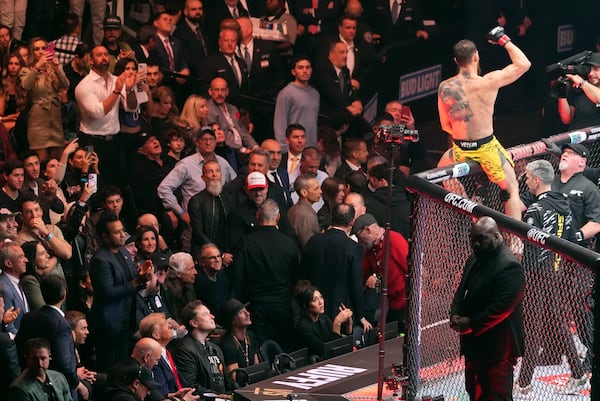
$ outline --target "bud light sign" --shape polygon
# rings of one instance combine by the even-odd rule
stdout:
[[[558,27],[557,36],[557,53],[565,52],[567,51],[571,51],[573,48],[575,36],[575,29],[573,25],[563,25]]]
[[[400,77],[399,98],[400,102],[407,102],[433,94],[437,93],[438,87],[441,80],[441,64],[414,72]]]

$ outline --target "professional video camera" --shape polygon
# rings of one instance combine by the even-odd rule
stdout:
[[[585,79],[586,79],[590,70],[590,66],[585,64],[589,59],[592,52],[590,51],[584,51],[575,55],[547,66],[545,68],[546,73],[552,73],[554,78],[550,81],[550,96],[554,98],[566,98],[570,91],[580,91],[580,88],[573,88],[573,83],[565,76],[568,74],[578,75]]]
[[[383,143],[394,144],[403,144],[407,142],[419,142],[419,134],[418,130],[410,130],[405,128],[407,127],[403,124],[392,124],[390,125],[380,125],[376,133],[376,136],[379,142]]]

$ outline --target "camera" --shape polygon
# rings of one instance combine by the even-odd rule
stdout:
[[[565,76],[568,74],[578,75],[586,79],[591,68],[586,63],[589,59],[592,53],[591,51],[584,51],[575,55],[547,66],[544,70],[548,73],[553,73],[554,78],[550,82],[550,96],[554,98],[565,98],[571,93],[576,93],[582,90],[578,88],[573,88],[573,83]]]
[[[403,124],[392,124],[390,125],[380,125],[376,133],[376,136],[379,142],[391,144],[403,144],[407,142],[419,142],[419,134],[418,130],[410,130],[405,128],[407,127]]]

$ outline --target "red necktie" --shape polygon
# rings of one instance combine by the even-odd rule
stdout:
[[[175,364],[170,352],[166,349],[166,355],[171,369],[175,378],[177,386],[178,391],[179,390],[183,387],[180,380]]]
[[[167,54],[169,65],[169,69],[173,71],[175,69],[174,62],[174,57],[170,46],[169,39],[167,38],[165,39],[164,40],[164,46]]]

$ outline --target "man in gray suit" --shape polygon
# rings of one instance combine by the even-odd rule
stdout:
[[[59,372],[48,369],[50,361],[50,345],[47,340],[40,338],[32,338],[26,342],[26,361],[27,367],[23,372],[12,384],[9,390],[8,399],[12,401],[37,401],[41,400],[72,401],[70,390],[65,377]]]
[[[259,146],[247,130],[240,122],[238,117],[239,113],[238,109],[233,105],[226,102],[229,92],[227,81],[223,78],[217,77],[212,80],[208,92],[211,99],[207,102],[208,108],[207,122],[218,122],[226,135],[226,145],[234,149],[243,154],[247,154],[253,149]]]
[[[0,267],[3,271],[0,275],[0,288],[4,294],[4,303],[5,307],[4,312],[12,312],[17,314],[16,319],[7,325],[6,331],[14,336],[18,332],[22,316],[24,313],[29,311],[29,306],[20,285],[20,277],[26,270],[27,259],[21,247],[15,242],[4,242],[0,248]]]

